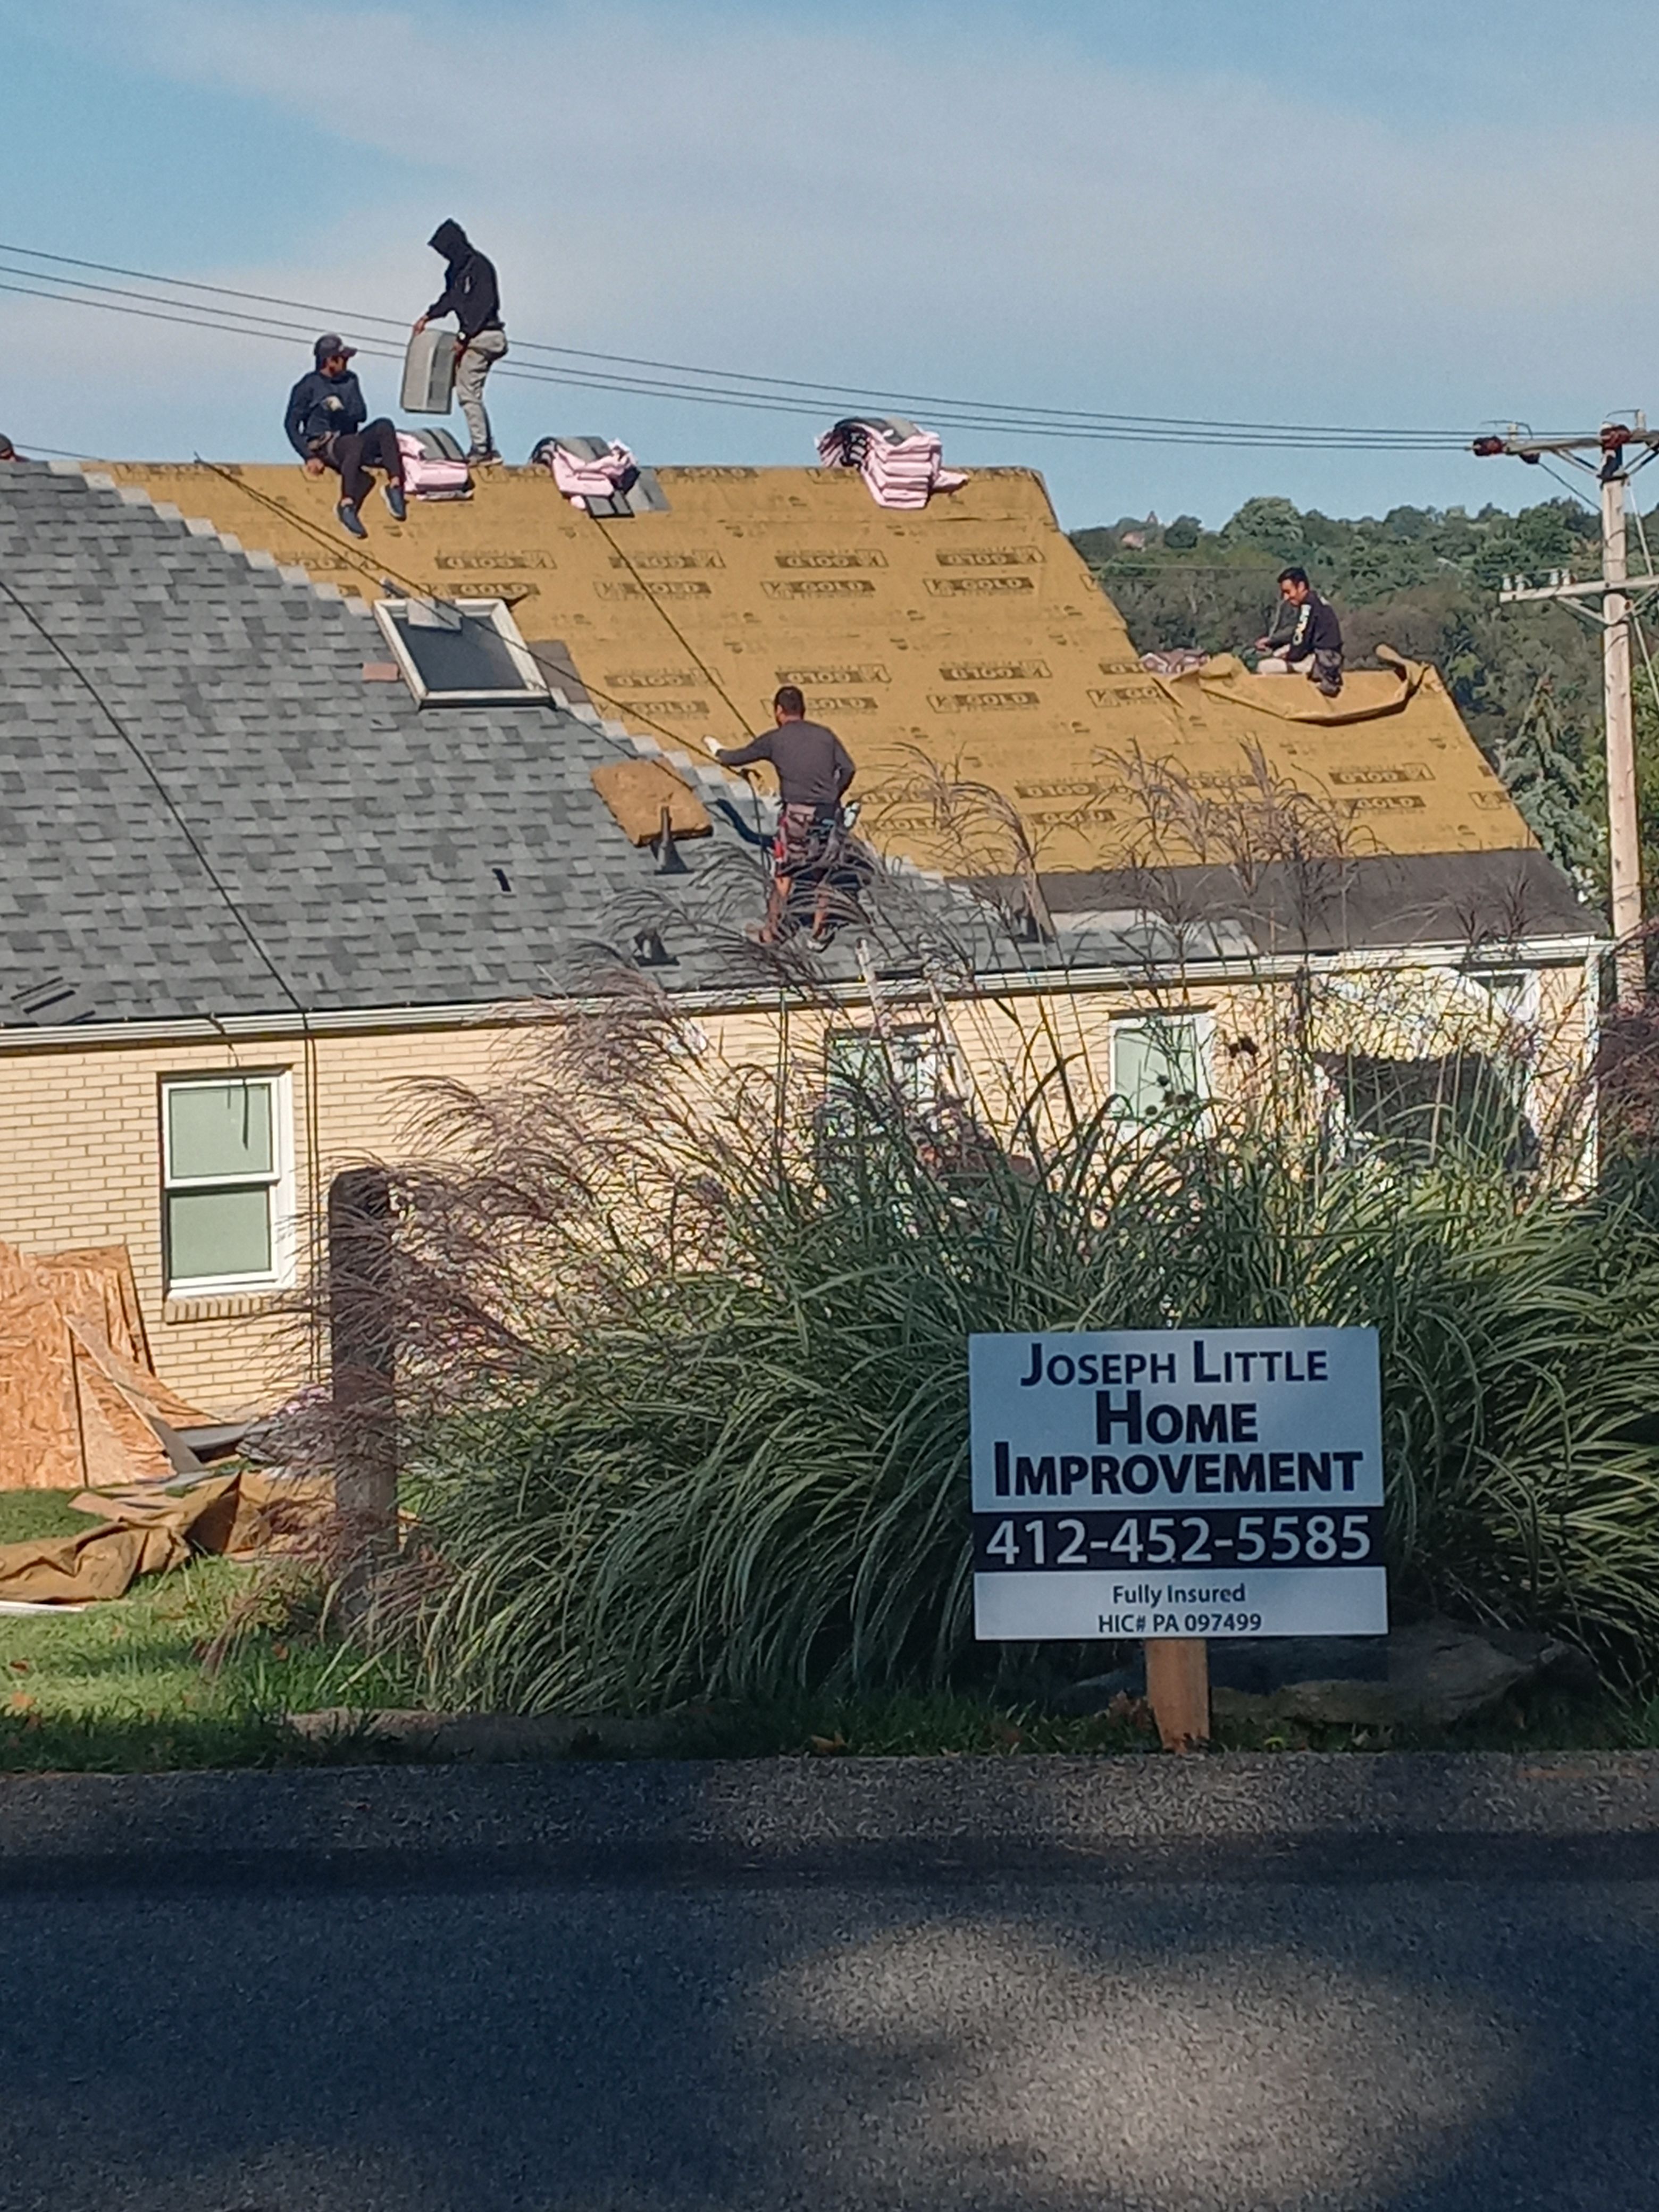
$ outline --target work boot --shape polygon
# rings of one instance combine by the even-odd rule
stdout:
[[[406,520],[406,502],[403,486],[389,481],[384,485],[384,497],[393,519],[401,523]]]
[[[349,533],[360,539],[366,539],[368,533],[356,507],[351,501],[343,501],[337,506],[337,515],[343,526]]]

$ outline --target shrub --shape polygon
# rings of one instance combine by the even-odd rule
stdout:
[[[629,1004],[554,1025],[543,1067],[495,1094],[431,1093],[432,1134],[455,1165],[402,1178],[398,1260],[406,1493],[419,1525],[381,1612],[380,1631],[410,1645],[443,1698],[514,1709],[653,1707],[682,1699],[962,1685],[991,1663],[970,1642],[965,1341],[974,1331],[1368,1322],[1381,1331],[1394,1601],[1568,1632],[1643,1674],[1659,1660],[1659,1455],[1639,1425],[1659,1404],[1659,1243],[1633,1202],[1589,1203],[1474,1151],[1345,1146],[1262,1110],[1186,1105],[1151,1131],[1070,1084],[1066,1056],[1028,1061],[1012,1110],[991,1119],[963,1100],[919,1101],[894,1058],[825,1102],[800,1056],[745,1073],[696,1057],[672,1015]]]

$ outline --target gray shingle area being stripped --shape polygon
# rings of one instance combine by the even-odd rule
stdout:
[[[539,995],[592,974],[595,943],[629,950],[640,927],[659,927],[673,964],[653,971],[668,988],[753,986],[757,971],[738,926],[764,898],[756,854],[718,805],[719,773],[702,775],[716,835],[681,846],[686,875],[658,877],[651,852],[633,848],[591,785],[590,769],[629,747],[618,726],[544,706],[420,708],[401,684],[365,682],[363,664],[385,659],[380,631],[359,605],[143,499],[60,470],[25,465],[0,471],[0,577],[87,677],[143,750],[270,959],[267,967],[130,750],[66,662],[9,597],[0,593],[0,1024],[234,1016],[483,1003]],[[947,896],[911,878],[898,896],[938,908]],[[857,952],[844,944],[830,968],[856,974]]]

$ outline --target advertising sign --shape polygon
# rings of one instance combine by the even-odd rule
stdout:
[[[1376,1333],[1357,1328],[973,1336],[969,1347],[975,1635],[987,1641],[1379,1635],[1388,1631]]]

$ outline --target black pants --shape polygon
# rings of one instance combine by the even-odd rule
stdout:
[[[373,479],[367,471],[371,466],[381,469],[391,481],[401,487],[404,480],[403,459],[393,423],[387,418],[377,418],[359,432],[332,435],[322,451],[325,463],[341,474],[343,499],[358,507],[373,489]]]
[[[1343,685],[1343,654],[1333,649],[1316,649],[1312,654],[1309,672],[1311,680],[1325,696],[1334,698],[1340,695]]]

